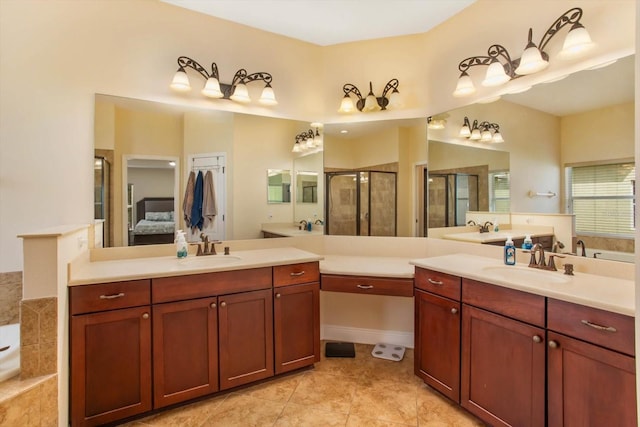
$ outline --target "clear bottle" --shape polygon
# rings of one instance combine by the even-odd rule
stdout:
[[[507,265],[515,265],[516,261],[516,251],[515,246],[511,238],[512,237],[508,237],[504,249],[504,263]]]

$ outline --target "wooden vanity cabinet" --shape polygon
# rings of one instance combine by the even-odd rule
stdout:
[[[415,277],[415,315],[414,358],[414,373],[426,383],[454,401],[460,403],[460,342],[461,320],[460,288],[461,278],[420,268],[416,268]]]
[[[318,262],[273,267],[274,278],[274,343],[275,373],[279,374],[312,365],[320,360],[320,341],[319,266]]]
[[[471,280],[463,279],[462,290],[462,334],[461,405],[475,415],[494,426],[545,426],[545,420],[545,303],[544,297]]]
[[[594,425],[637,426],[634,345],[634,318],[561,301],[548,299],[548,337],[547,346],[548,368],[548,427]]]
[[[70,323],[70,416],[72,426],[89,426],[100,425],[145,412],[152,408],[152,388],[150,280],[132,281],[70,287],[71,318]]]

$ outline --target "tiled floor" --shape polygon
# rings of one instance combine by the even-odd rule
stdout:
[[[413,351],[408,348],[402,361],[398,362],[371,357],[373,346],[356,344],[356,358],[324,358],[324,349],[322,359],[313,369],[290,375],[141,419],[127,424],[127,427],[166,426],[194,427],[205,426],[344,426],[391,427],[398,426],[463,427],[484,425],[474,417],[450,402],[427,386],[413,374]]]

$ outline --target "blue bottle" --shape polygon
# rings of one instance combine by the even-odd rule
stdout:
[[[512,237],[509,237],[506,242],[504,249],[504,263],[507,265],[515,265],[516,261],[516,252],[514,244],[511,238]]]

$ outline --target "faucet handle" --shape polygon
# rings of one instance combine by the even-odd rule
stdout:
[[[565,257],[560,255],[554,254],[550,254],[549,257],[549,262],[547,268],[548,269],[553,271],[557,271],[557,267],[556,269],[554,258],[563,258]]]
[[[211,244],[210,254],[215,255],[216,255],[215,245],[217,244],[221,244],[223,242],[219,240],[214,240],[210,242]]]

